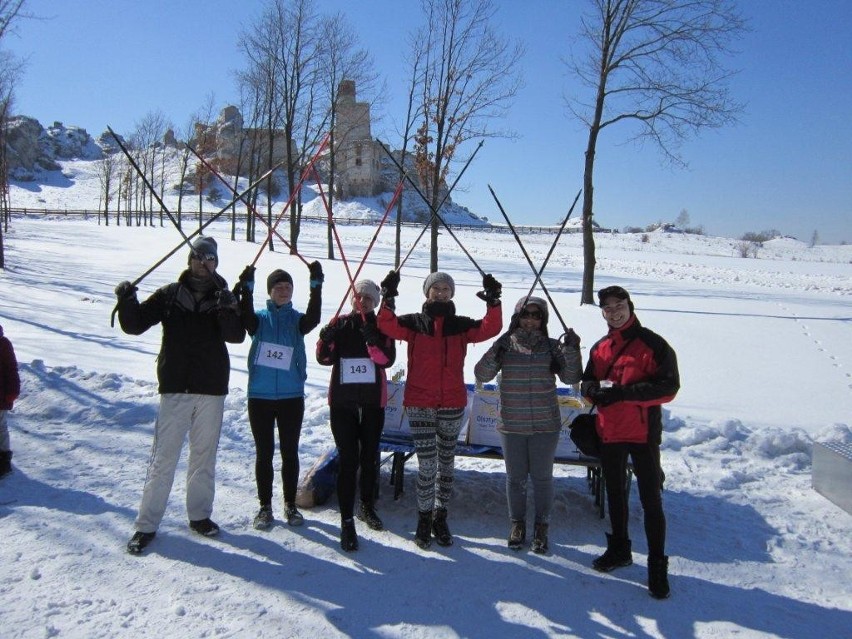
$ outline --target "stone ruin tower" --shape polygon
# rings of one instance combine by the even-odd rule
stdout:
[[[336,122],[334,130],[335,143],[337,147],[336,160],[337,175],[335,183],[336,198],[345,199],[378,195],[382,190],[381,167],[381,150],[371,136],[370,121],[370,107],[368,102],[356,102],[356,93],[355,82],[351,80],[342,80],[339,86],[336,104]]]

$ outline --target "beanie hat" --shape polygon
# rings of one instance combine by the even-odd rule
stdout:
[[[629,309],[631,313],[634,311],[634,306],[629,294],[623,287],[617,286],[609,286],[598,291],[599,306],[603,306],[606,299],[613,297],[622,300],[628,300]]]
[[[267,292],[271,293],[272,288],[277,284],[283,282],[293,285],[293,280],[289,273],[281,269],[276,269],[270,273],[267,279]]]
[[[454,297],[455,291],[455,284],[453,279],[449,274],[442,272],[433,272],[426,277],[423,284],[423,291],[427,298],[431,287],[438,283],[445,283],[449,285],[451,292],[450,298]]]
[[[367,279],[356,281],[353,287],[353,304],[354,302],[354,295],[358,294],[364,297],[370,298],[373,302],[374,306],[378,306],[380,299],[380,288],[374,281]]]
[[[542,310],[542,328],[546,325],[549,317],[548,304],[543,298],[535,296],[522,296],[515,305],[514,314],[519,315],[526,306],[535,306]]]
[[[207,236],[199,236],[192,242],[192,249],[188,258],[188,262],[194,257],[201,259],[211,255],[215,258],[215,264],[218,266],[219,261],[218,256],[217,244],[214,238]]]

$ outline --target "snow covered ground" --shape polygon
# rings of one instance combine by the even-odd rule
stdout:
[[[601,550],[609,523],[597,517],[581,469],[559,466],[549,556],[507,550],[503,462],[459,457],[450,523],[457,540],[452,548],[421,551],[411,542],[416,519],[413,459],[406,468],[406,492],[394,502],[384,466],[380,511],[388,530],[374,533],[360,524],[361,550],[350,555],[339,550],[336,499],[306,512],[306,526],[257,532],[250,525],[256,508],[252,440],[245,411],[246,344],[231,348],[232,375],[220,448],[214,518],[223,529],[215,540],[191,534],[185,522],[183,461],[159,535],[143,558],[124,553],[141,493],[157,407],[155,360],[161,332],[129,337],[109,324],[117,281],[136,278],[181,240],[174,228],[99,227],[95,221],[29,218],[15,218],[5,235],[7,269],[0,272],[0,322],[18,354],[24,390],[10,416],[15,472],[0,482],[0,634],[4,637],[591,637],[852,637],[852,517],[810,488],[812,442],[852,442],[852,247],[807,246],[792,240],[770,241],[753,260],[738,257],[737,240],[668,234],[598,236],[597,286],[619,283],[631,291],[642,323],[663,335],[678,352],[683,389],[668,409],[663,444],[672,598],[656,602],[646,592],[646,548],[637,493],[632,494],[631,526],[635,565],[603,576],[589,567]],[[580,237],[569,234],[558,244],[544,281],[586,348],[606,331],[598,308],[578,305],[582,262]],[[512,303],[527,292],[532,277],[511,235],[461,230],[457,235],[481,267],[504,283],[504,300]],[[325,398],[329,369],[310,363],[301,453],[303,471],[332,444]],[[323,322],[336,312],[348,282],[342,262],[325,260],[325,226],[305,223],[300,243],[305,258],[322,260],[326,273]],[[441,266],[456,277],[459,312],[479,317],[483,304],[474,295],[482,279],[448,235],[441,235]],[[229,241],[227,223],[210,227],[220,246],[220,271],[230,283],[255,256],[259,245]],[[419,309],[428,261],[425,240],[403,269],[399,312]],[[279,266],[295,274],[297,308],[307,302],[307,269],[296,257],[266,253],[257,262],[259,278]],[[393,262],[393,232],[384,229],[361,275],[380,280]],[[175,278],[187,262],[183,249],[139,285],[142,297]],[[375,230],[368,226],[339,227],[347,257],[357,263]],[[13,186],[12,206],[46,206],[48,188]],[[552,237],[532,234],[522,239],[536,264],[545,259]],[[68,208],[95,208],[91,200],[70,186],[58,192]],[[467,361],[468,379],[487,344],[470,348]],[[413,243],[418,229],[403,230],[404,251]]]

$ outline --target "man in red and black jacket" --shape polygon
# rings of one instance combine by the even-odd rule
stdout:
[[[632,564],[631,543],[628,532],[627,464],[631,460],[637,480],[644,516],[648,548],[649,594],[658,599],[668,598],[670,592],[665,551],[666,522],[662,504],[662,472],[660,464],[660,449],[662,430],[661,405],[674,399],[680,385],[676,354],[663,338],[640,324],[628,292],[620,286],[611,286],[598,291],[599,304],[609,328],[608,334],[592,346],[582,382],[582,394],[597,406],[597,429],[602,441],[601,466],[605,480],[612,534],[607,534],[607,552],[593,561],[593,568],[605,572]]]

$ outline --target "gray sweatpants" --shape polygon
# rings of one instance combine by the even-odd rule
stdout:
[[[446,508],[451,496],[454,477],[454,462],[457,440],[462,426],[463,408],[441,409],[414,407],[406,407],[409,425],[418,461],[417,499],[419,512],[430,512],[435,508]]]
[[[535,523],[549,523],[550,515],[554,498],[553,479],[554,458],[560,435],[559,431],[551,433],[537,433],[529,435],[501,433],[506,472],[506,491],[510,520],[525,520],[527,504],[527,477],[532,478],[535,513]]]
[[[163,394],[160,398],[160,406],[155,427],[154,440],[138,515],[135,522],[136,531],[155,533],[163,517],[183,445],[188,433],[189,442],[189,454],[186,483],[186,511],[190,521],[208,518],[212,513],[215,488],[215,468],[218,445],[222,424],[225,397],[195,394]]]

